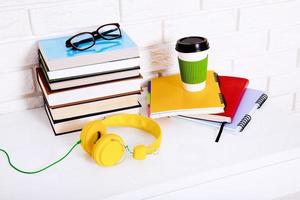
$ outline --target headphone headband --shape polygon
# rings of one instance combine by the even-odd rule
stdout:
[[[136,128],[143,130],[147,132],[156,138],[156,139],[152,144],[145,146],[147,145],[139,145],[135,147],[134,148],[134,155],[133,155],[135,159],[144,159],[146,155],[146,154],[150,154],[155,152],[159,149],[161,141],[161,130],[159,125],[153,120],[147,117],[141,116],[142,115],[128,114],[117,114],[119,115],[115,115],[105,118],[102,122],[106,127],[123,126],[131,127]]]

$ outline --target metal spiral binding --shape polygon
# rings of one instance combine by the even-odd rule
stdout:
[[[258,109],[264,104],[264,103],[267,99],[269,97],[265,94],[262,94],[255,103],[258,104],[257,110]]]
[[[243,118],[238,124],[239,127],[241,127],[240,132],[242,132],[247,125],[251,120],[251,116],[247,114],[243,117]]]

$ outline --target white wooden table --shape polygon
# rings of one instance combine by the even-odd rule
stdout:
[[[254,116],[252,121],[242,134],[234,135],[224,132],[219,143],[214,142],[217,133],[217,129],[178,119],[166,118],[157,120],[161,126],[163,133],[163,141],[159,155],[149,156],[145,161],[137,161],[128,156],[120,165],[109,168],[99,167],[78,147],[66,160],[43,173],[35,175],[26,175],[18,173],[10,168],[5,159],[4,155],[0,154],[0,200],[29,199],[126,199],[225,199],[289,199],[300,198],[300,113],[291,113],[285,110],[279,102],[273,102],[271,98]],[[39,168],[48,164],[64,154],[79,139],[79,132],[60,136],[54,136],[44,110],[41,108],[32,110],[9,114],[0,116],[0,147],[9,151],[13,163],[20,167],[27,170]],[[137,130],[126,128],[115,128],[111,130],[122,136],[131,147],[135,144],[152,142],[151,137]]]

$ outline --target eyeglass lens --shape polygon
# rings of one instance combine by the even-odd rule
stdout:
[[[119,26],[113,25],[107,25],[102,27],[98,30],[98,33],[105,39],[109,40],[117,38],[121,36],[121,33],[119,28],[117,27]]]
[[[95,40],[92,34],[88,33],[83,33],[79,35],[78,35],[71,40],[71,42],[72,46],[76,47],[78,49],[83,50],[89,48],[95,44]]]

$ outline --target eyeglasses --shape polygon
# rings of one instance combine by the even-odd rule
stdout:
[[[75,35],[68,39],[65,44],[67,48],[71,48],[76,50],[83,51],[92,47],[96,44],[96,40],[101,39],[101,38],[105,40],[111,40],[116,39],[122,37],[122,36],[119,23],[109,23],[111,24],[106,24],[99,27],[96,31],[92,32],[83,32]]]

